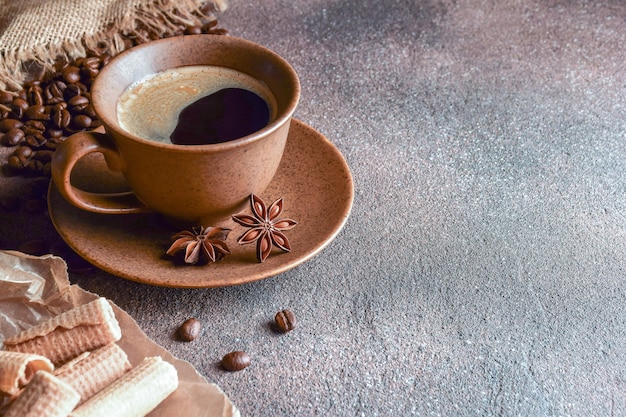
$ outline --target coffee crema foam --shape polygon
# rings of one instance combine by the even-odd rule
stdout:
[[[198,65],[169,69],[149,76],[129,86],[122,94],[118,100],[117,107],[117,118],[121,127],[132,134],[155,142],[172,143],[170,137],[177,125],[180,112],[188,106],[199,99],[226,88],[239,88],[248,90],[260,96],[267,104],[270,110],[270,122],[276,118],[276,102],[269,88],[258,80],[237,70],[216,66]]]

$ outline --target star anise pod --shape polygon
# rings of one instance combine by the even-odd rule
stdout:
[[[212,227],[194,227],[191,231],[187,230],[178,233],[171,238],[173,242],[170,247],[166,252],[167,255],[172,256],[182,253],[184,262],[188,264],[205,264],[209,262],[215,262],[221,259],[226,255],[231,254],[225,241],[231,229]]]
[[[264,202],[258,197],[252,194],[250,198],[253,215],[240,214],[232,217],[234,221],[250,229],[239,238],[238,243],[244,244],[256,242],[257,259],[262,263],[270,255],[273,245],[288,253],[291,249],[288,239],[283,232],[291,229],[296,226],[297,222],[291,219],[278,219],[283,209],[283,199],[281,198],[275,201],[267,208]]]

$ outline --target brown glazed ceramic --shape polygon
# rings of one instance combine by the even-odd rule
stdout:
[[[113,214],[155,211],[181,223],[209,226],[241,210],[247,203],[250,194],[261,194],[271,181],[281,161],[291,119],[299,99],[300,87],[297,75],[291,66],[275,53],[261,46],[239,38],[216,35],[189,35],[150,42],[131,49],[114,58],[98,75],[92,88],[92,103],[107,133],[84,132],[73,135],[60,145],[54,155],[52,166],[53,180],[62,196],[75,206],[91,212]],[[239,139],[217,144],[188,146],[154,142],[133,135],[122,129],[117,121],[117,99],[128,86],[148,76],[164,70],[189,65],[209,65],[224,66],[245,73],[266,84],[276,99],[276,117],[269,125],[257,132]],[[114,194],[98,194],[81,190],[71,183],[71,172],[77,161],[88,153],[103,153],[110,170],[121,171],[133,192]]]
[[[170,237],[179,230],[161,222],[158,215],[151,213],[141,213],[124,216],[99,214],[78,209],[67,202],[54,186],[49,188],[48,205],[52,221],[61,236],[77,253],[102,270],[124,278],[151,285],[191,288],[228,286],[246,283],[270,277],[302,264],[320,252],[336,237],[347,221],[353,203],[354,191],[352,175],[344,158],[337,148],[320,133],[295,118],[292,122],[283,158],[274,178],[260,197],[268,204],[281,197],[285,200],[282,216],[298,221],[297,227],[285,232],[291,244],[291,252],[284,252],[277,249],[262,263],[257,262],[255,244],[240,244],[236,241],[247,230],[230,219],[222,222],[218,226],[232,229],[226,240],[231,254],[217,262],[201,266],[183,265],[176,264],[163,256],[171,242]],[[128,188],[121,176],[108,170],[100,155],[94,154],[85,158],[76,166],[75,173],[77,186],[90,191],[120,192]],[[242,213],[252,213],[248,205]]]

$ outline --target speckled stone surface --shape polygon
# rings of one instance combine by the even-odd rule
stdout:
[[[307,263],[276,277],[235,287],[200,290],[163,289],[130,282],[100,272],[72,274],[72,281],[111,299],[128,312],[154,340],[195,365],[199,372],[221,387],[246,416],[611,416],[626,415],[626,63],[626,3],[620,0],[459,0],[389,1],[269,0],[262,2],[233,0],[219,22],[232,33],[272,48],[292,63],[302,79],[302,98],[295,116],[324,134],[344,153],[355,180],[355,205],[344,229],[326,249]],[[24,223],[30,216],[19,212],[5,214],[1,223],[2,242],[23,242],[42,234],[51,238],[54,232],[45,220]],[[244,372],[228,373],[217,366],[222,355],[234,350],[247,350],[253,362]],[[204,322],[203,334],[192,343],[176,342],[173,335],[178,325],[192,315]],[[299,327],[287,334],[276,334],[269,325],[275,313],[287,307],[296,314]],[[2,178],[2,193],[16,190],[22,180]]]

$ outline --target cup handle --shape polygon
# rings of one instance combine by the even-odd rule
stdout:
[[[75,206],[87,211],[106,214],[125,214],[146,212],[150,211],[131,191],[118,193],[95,193],[82,190],[73,186],[71,182],[71,173],[76,163],[83,157],[91,153],[101,153],[104,157],[109,168],[113,171],[121,171],[121,160],[114,144],[106,134],[93,131],[77,132],[59,144],[53,155],[51,166],[52,178],[60,194],[69,202]]]

